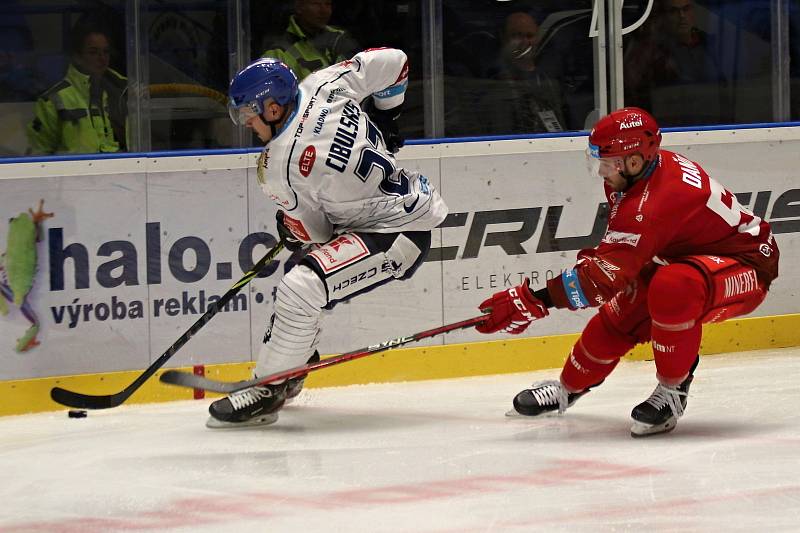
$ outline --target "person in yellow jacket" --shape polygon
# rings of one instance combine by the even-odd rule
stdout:
[[[109,67],[110,45],[108,36],[102,29],[79,22],[73,31],[71,63],[64,78],[40,96],[34,107],[35,117],[28,127],[27,132],[31,154],[78,154],[116,152],[126,150],[126,126],[127,108],[126,97],[127,79]]]
[[[351,58],[360,50],[358,43],[344,30],[328,25],[332,14],[332,0],[295,0],[294,12],[284,33],[277,41],[272,42],[269,49],[263,53],[262,57],[276,58],[288,65],[301,80],[314,71]]]

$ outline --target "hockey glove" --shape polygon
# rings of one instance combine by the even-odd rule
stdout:
[[[388,151],[394,154],[403,146],[405,141],[399,130],[397,122],[402,110],[402,104],[391,109],[385,110],[381,110],[374,107],[368,112],[370,118],[380,131],[383,137],[385,145]]]
[[[507,290],[496,293],[490,298],[481,303],[479,309],[489,315],[486,321],[476,326],[476,330],[482,333],[494,333],[500,331],[505,331],[512,334],[520,334],[527,328],[530,323],[549,314],[546,305],[532,294],[529,287],[529,281],[526,277],[522,284]]]
[[[276,214],[277,229],[280,239],[284,241],[285,248],[291,251],[296,251],[303,247],[305,243],[297,239],[288,227],[284,223],[284,213],[282,210],[278,210]]]

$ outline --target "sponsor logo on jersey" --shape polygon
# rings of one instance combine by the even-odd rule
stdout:
[[[627,122],[622,122],[620,125],[620,129],[630,129],[635,127],[639,127],[643,126],[643,122],[640,116],[637,118],[633,118]]]
[[[594,299],[599,304],[597,305],[602,305],[606,303],[606,301],[604,297],[600,294],[597,294]]]
[[[308,177],[313,167],[315,161],[316,155],[316,148],[312,145],[307,146],[301,156],[299,162],[299,171],[304,177]]]
[[[728,298],[740,295],[754,291],[758,286],[758,282],[756,274],[753,269],[749,269],[742,272],[739,272],[731,276],[726,277],[724,281],[725,289],[725,298]]]
[[[412,213],[417,204],[419,200],[419,196],[417,194],[417,196],[413,202],[409,205],[403,204],[404,211],[409,214]]]
[[[609,216],[609,220],[615,218],[622,200],[625,194],[614,192],[610,195],[610,202],[612,202],[611,210]]]
[[[333,284],[330,288],[332,293],[336,293],[355,285],[359,282],[365,281],[375,277],[378,273],[378,267],[372,267],[367,270],[354,275],[338,283]]]
[[[601,242],[609,244],[625,244],[636,247],[641,237],[641,234],[636,234],[613,231],[608,231],[603,238]]]
[[[759,251],[766,257],[770,257],[772,253],[772,248],[767,244],[761,244],[759,247]]]
[[[642,212],[644,205],[649,199],[649,187],[651,182],[648,181],[643,192],[638,205],[637,210],[638,214],[636,218],[637,221],[641,222],[643,218]]]
[[[320,110],[320,114],[317,119],[316,124],[313,130],[313,136],[317,136],[321,133],[327,116],[330,112],[330,108],[325,107]]]
[[[312,96],[300,120],[294,135],[295,138],[299,138],[304,130],[304,126],[305,122],[311,114],[311,110],[316,103],[317,99]]]
[[[348,101],[345,105],[333,140],[331,144],[326,162],[327,166],[339,172],[344,172],[349,161],[355,141],[357,137],[359,126],[359,119],[361,112],[358,106],[352,101]]]
[[[259,156],[256,165],[256,169],[257,179],[260,184],[265,184],[266,180],[265,173],[267,169],[269,157],[269,149],[265,148]]]
[[[369,255],[369,251],[365,243],[356,234],[348,234],[340,236],[326,244],[312,251],[307,255],[316,261],[326,274],[337,270],[357,261],[362,258]]]

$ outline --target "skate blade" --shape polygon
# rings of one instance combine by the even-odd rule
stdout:
[[[253,427],[265,426],[275,423],[278,419],[278,413],[271,413],[265,415],[254,417],[253,419],[243,422],[227,422],[218,420],[210,416],[206,422],[206,427],[213,429],[227,429]]]
[[[636,421],[635,420],[630,430],[632,438],[637,438],[646,437],[669,432],[675,429],[677,425],[677,420],[673,417],[662,424],[654,425],[647,424]]]
[[[523,418],[527,419],[536,418],[552,418],[562,416],[556,411],[544,412],[534,415],[528,415],[520,413],[513,408],[505,413],[505,416],[509,418]]]

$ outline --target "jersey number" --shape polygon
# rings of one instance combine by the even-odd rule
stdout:
[[[376,171],[382,173],[382,180],[379,187],[385,194],[403,196],[409,193],[410,187],[409,179],[402,172],[396,175],[396,168],[393,160],[377,150],[381,131],[367,118],[367,139],[371,146],[367,146],[362,150],[354,173],[365,183],[372,173]]]
[[[710,189],[710,195],[707,201],[707,207],[722,218],[729,225],[737,228],[739,233],[747,233],[755,237],[759,236],[761,219],[753,214],[750,210],[740,204],[734,195],[713,179],[709,179]]]

